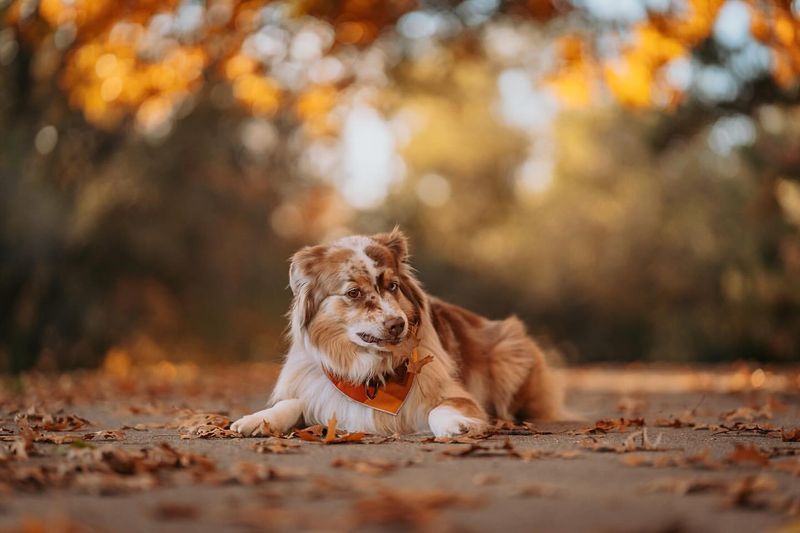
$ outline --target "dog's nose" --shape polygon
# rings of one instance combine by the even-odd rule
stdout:
[[[405,327],[405,320],[401,317],[397,317],[386,320],[384,323],[384,326],[391,336],[395,337],[399,337],[403,331]]]

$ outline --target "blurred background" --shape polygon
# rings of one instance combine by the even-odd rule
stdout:
[[[167,360],[228,361],[278,358],[289,300],[286,260],[297,247],[349,233],[385,231],[397,223],[411,236],[415,264],[428,291],[495,318],[516,312],[545,344],[561,351],[571,364],[601,361],[717,362],[744,359],[781,363],[800,360],[800,2],[785,0],[285,0],[0,0],[0,370],[49,369]]]

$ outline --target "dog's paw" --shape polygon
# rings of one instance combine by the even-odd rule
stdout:
[[[231,430],[238,432],[245,436],[261,436],[266,434],[270,429],[274,429],[270,420],[269,409],[242,417],[231,424]]]
[[[430,413],[428,419],[429,426],[435,437],[452,437],[464,433],[473,431],[478,432],[485,428],[485,422],[476,418],[466,416],[454,408],[446,406],[441,406],[433,409]]]
[[[278,402],[272,407],[243,417],[237,420],[231,425],[231,429],[245,436],[266,436],[274,432],[283,433],[292,428],[303,415],[303,402],[298,399],[286,399]]]

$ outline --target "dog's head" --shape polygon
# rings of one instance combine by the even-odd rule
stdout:
[[[346,376],[376,375],[401,351],[412,341],[426,304],[425,297],[408,264],[408,239],[396,228],[391,233],[346,237],[330,244],[303,248],[293,256],[290,269],[290,284],[294,297],[291,315],[291,328],[294,339],[302,337],[309,340],[323,357],[323,363],[332,370]]]

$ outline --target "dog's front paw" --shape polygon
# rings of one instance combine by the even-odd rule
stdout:
[[[294,426],[303,415],[303,402],[298,399],[286,399],[278,402],[272,407],[240,418],[231,425],[231,429],[245,436],[266,436],[272,432],[284,433]]]
[[[242,417],[231,424],[231,430],[238,432],[245,436],[259,436],[263,434],[265,427],[266,417],[262,414],[263,411]]]
[[[481,419],[466,416],[454,408],[446,406],[441,406],[433,409],[430,413],[428,419],[429,426],[435,437],[450,437],[469,432],[479,432],[485,428],[485,424]]]

